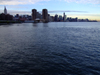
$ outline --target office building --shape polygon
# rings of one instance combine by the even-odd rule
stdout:
[[[56,14],[54,18],[54,21],[58,21],[58,15]]]
[[[63,19],[62,15],[59,15],[59,20],[62,21]]]
[[[42,17],[40,13],[38,11],[37,14],[36,18],[42,19]]]
[[[63,17],[63,21],[66,21],[66,16],[64,12]]]
[[[32,19],[35,20],[37,16],[37,10],[36,9],[32,9]]]
[[[5,6],[4,9],[4,14],[7,15],[7,10]]]
[[[43,19],[46,21],[48,21],[48,10],[47,9],[43,9],[42,12]]]

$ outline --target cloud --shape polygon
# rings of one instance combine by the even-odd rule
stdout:
[[[65,1],[71,3],[69,2],[81,3],[87,3],[96,4],[100,4],[100,0],[59,0],[61,1]]]
[[[73,2],[78,3],[87,3],[96,4],[100,4],[100,0],[0,0],[0,5],[13,5],[26,4],[34,4],[40,2],[53,1],[57,1],[55,2],[60,1],[64,1],[69,3]]]
[[[31,15],[33,13],[30,11],[19,11],[13,10],[9,10],[8,13],[13,15],[18,14],[22,15],[27,14]],[[69,11],[71,10],[67,11],[61,10],[63,11],[57,10],[58,11],[54,10],[56,11],[48,11],[49,14],[55,14],[56,13],[57,14],[67,12],[69,12],[78,13],[76,12],[81,13],[89,13],[86,11]],[[38,12],[42,14],[42,11],[38,11]],[[1,10],[0,11],[2,13],[5,11]]]
[[[54,13],[65,12],[73,12],[84,13],[89,13],[86,11],[72,11],[68,10],[70,11],[49,11],[49,13]]]
[[[48,0],[0,0],[0,5],[13,5],[26,4],[34,4],[38,2],[46,1],[50,1]]]
[[[14,15],[18,14],[23,15],[27,14],[25,15],[31,15],[32,12],[30,11],[18,11],[14,10],[10,10],[6,12],[9,14]],[[4,13],[4,10],[0,10],[0,13]]]

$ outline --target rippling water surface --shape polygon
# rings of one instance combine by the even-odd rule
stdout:
[[[49,23],[35,23],[37,24],[29,23],[16,24],[8,25],[1,25],[0,28],[0,75],[99,75],[100,73],[100,22],[53,22]]]

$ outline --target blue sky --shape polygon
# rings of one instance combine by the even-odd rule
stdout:
[[[48,9],[50,15],[56,15],[54,14],[63,15],[63,12],[65,12],[68,17],[72,17],[74,18],[76,17],[85,19],[86,18],[92,19],[95,20],[100,20],[100,0],[0,0],[0,13],[2,13],[4,9],[4,7],[5,5],[8,11],[8,13],[13,14],[13,15],[18,13],[19,14],[30,14],[31,16],[31,10],[35,8],[36,10],[37,8],[37,11],[41,12],[43,8],[44,10],[44,8]],[[52,14],[51,12],[52,10]]]

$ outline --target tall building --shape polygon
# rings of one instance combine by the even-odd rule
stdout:
[[[63,17],[63,21],[66,21],[66,16],[64,12]]]
[[[5,6],[4,8],[4,14],[6,15],[7,14],[7,10]]]
[[[36,18],[42,19],[41,15],[38,11],[37,14]]]
[[[59,20],[62,21],[63,19],[62,15],[59,15]]]
[[[48,10],[47,9],[43,9],[42,12],[43,19],[46,21],[48,21]]]
[[[54,21],[58,21],[58,15],[56,14],[54,18]]]
[[[48,16],[48,21],[51,22],[53,21],[53,19],[50,15],[49,13]]]
[[[32,9],[32,19],[35,20],[37,16],[37,10],[36,9]]]

